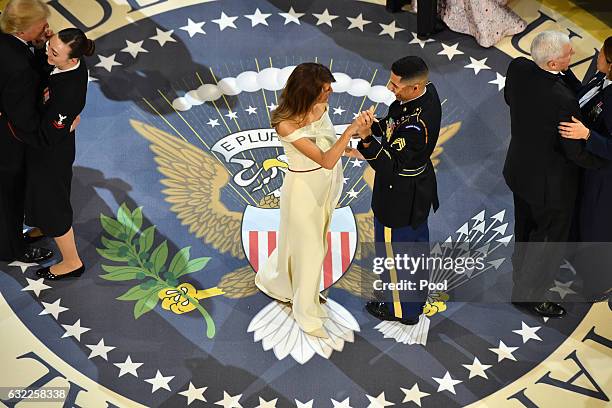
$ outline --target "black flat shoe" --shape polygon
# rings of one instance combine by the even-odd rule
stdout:
[[[544,317],[555,318],[560,318],[566,315],[566,312],[564,308],[558,304],[551,302],[541,302],[543,303],[538,303],[533,306],[533,310],[539,315]]]
[[[17,258],[17,262],[18,261],[25,263],[40,263],[45,261],[53,257],[53,252],[49,249],[38,247],[31,247],[26,249],[24,253],[21,257]]]
[[[68,278],[77,278],[81,276],[85,270],[85,266],[83,264],[80,268],[64,274],[56,275],[50,272],[50,267],[41,268],[35,272],[39,277],[43,277],[44,279],[53,280],[58,280]]]
[[[27,244],[31,244],[36,242],[44,238],[45,238],[45,236],[39,228],[32,228],[23,233],[23,238],[26,243]]]

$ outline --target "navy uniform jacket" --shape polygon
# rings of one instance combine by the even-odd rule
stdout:
[[[429,82],[425,94],[414,100],[403,103],[396,101],[390,106],[388,115],[372,125],[372,133],[381,140],[374,139],[366,149],[360,140],[357,148],[375,171],[375,176],[372,199],[372,209],[376,218],[385,226],[393,228],[408,226],[415,228],[427,220],[431,207],[436,211],[439,207],[436,178],[430,157],[434,150],[439,136],[441,117],[441,105],[435,86]]]

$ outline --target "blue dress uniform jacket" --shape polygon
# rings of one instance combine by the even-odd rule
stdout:
[[[431,207],[436,211],[439,205],[435,172],[430,158],[435,148],[439,135],[441,119],[441,105],[435,86],[429,83],[424,94],[418,98],[404,103],[396,101],[390,106],[387,116],[372,125],[372,133],[381,140],[373,139],[367,148],[360,140],[357,148],[375,171],[375,176],[372,199],[372,209],[376,218],[385,226],[393,228],[408,226],[416,228],[427,220]]]
[[[42,148],[28,147],[26,154],[27,164],[25,212],[27,224],[39,227],[47,236],[58,237],[63,235],[71,228],[73,220],[73,212],[70,201],[72,175],[72,168],[75,158],[75,132],[69,132],[72,123],[85,107],[88,81],[88,73],[85,61],[81,60],[76,68],[52,74],[42,81],[46,86],[42,97],[45,126],[49,129],[46,133],[49,146]]]

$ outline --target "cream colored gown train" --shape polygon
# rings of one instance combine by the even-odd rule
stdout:
[[[325,152],[336,142],[335,131],[327,110],[320,119],[300,129],[285,137],[279,137],[283,145],[289,164],[289,170],[286,175],[281,189],[280,210],[279,245],[256,276],[255,283],[266,294],[281,301],[291,301],[293,315],[301,329],[307,332],[322,328],[326,313],[320,303],[319,293],[323,262],[327,249],[326,235],[328,231],[333,211],[337,204],[342,191],[343,177],[341,160],[332,170],[324,169],[297,150],[291,143],[301,138],[310,138]]]

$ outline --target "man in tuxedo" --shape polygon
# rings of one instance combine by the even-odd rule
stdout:
[[[43,45],[49,33],[47,19],[51,13],[44,0],[10,0],[0,16],[0,53],[2,60],[0,67],[0,261],[12,261],[17,260],[28,263],[38,263],[50,258],[53,254],[50,250],[34,247],[26,248],[23,236],[25,165],[25,153],[27,146],[40,146],[45,144],[45,138],[40,125],[41,117],[37,110],[38,101],[42,98],[37,70],[38,64],[30,47],[31,41]],[[66,138],[70,130],[66,129]]]
[[[603,160],[587,152],[583,141],[560,138],[558,123],[580,117],[580,109],[569,77],[565,78],[562,72],[567,70],[574,52],[569,38],[566,34],[554,31],[544,31],[534,38],[531,47],[533,62],[521,56],[513,60],[508,69],[504,94],[511,116],[511,137],[503,172],[504,177],[514,196],[515,214],[515,249],[512,260],[514,286],[512,296],[513,303],[530,308],[538,314],[548,317],[563,317],[566,311],[558,304],[546,300],[548,291],[559,268],[563,257],[563,243],[568,240],[579,183],[579,166],[586,168],[596,168],[603,165]]]

